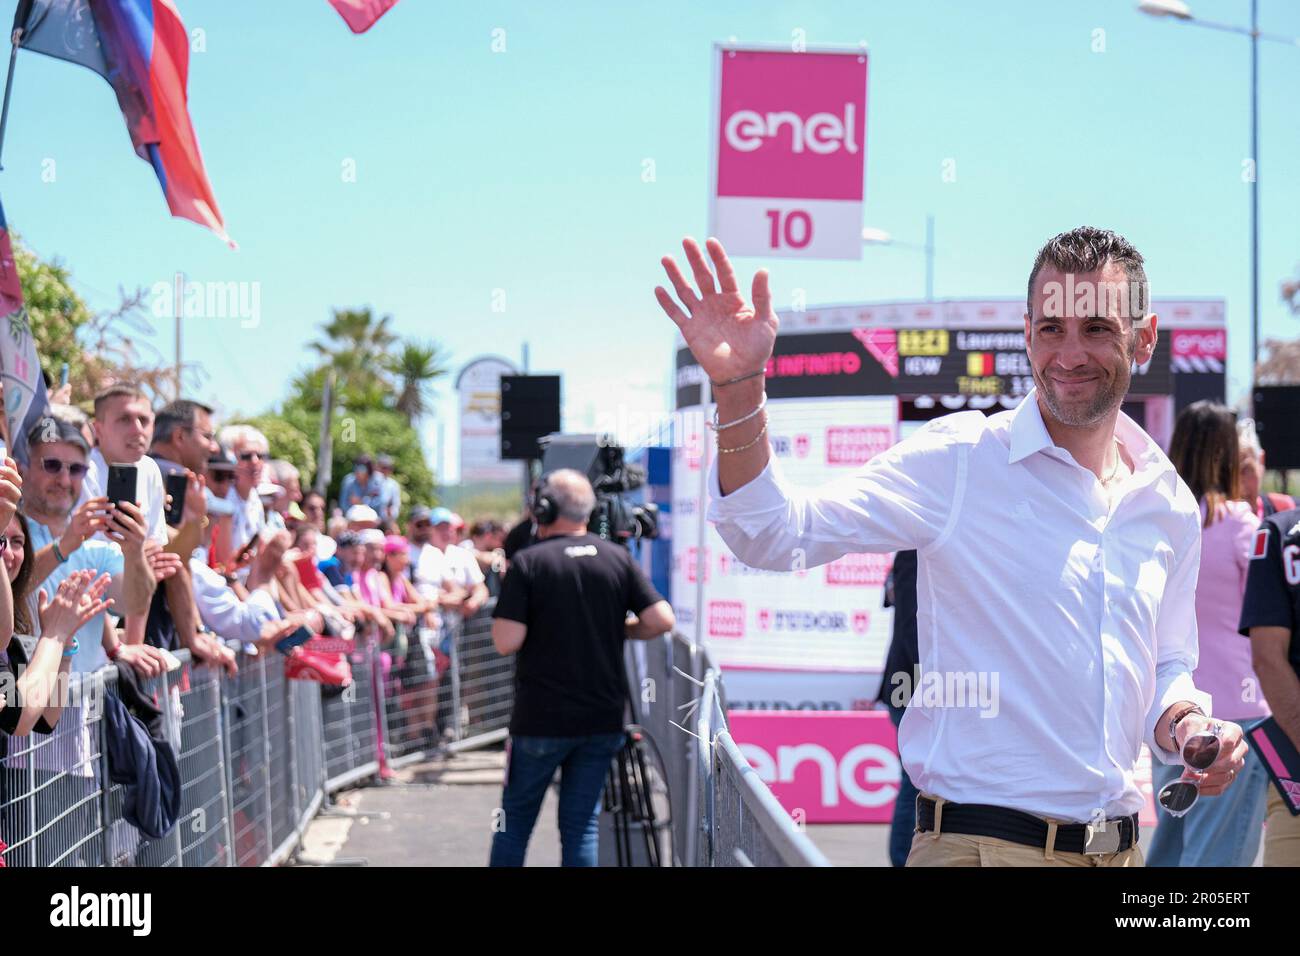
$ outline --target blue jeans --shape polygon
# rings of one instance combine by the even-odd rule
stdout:
[[[1149,851],[1145,853],[1145,865],[1156,867],[1180,866],[1185,867],[1217,866],[1248,867],[1254,863],[1260,845],[1268,789],[1271,785],[1265,768],[1252,750],[1246,755],[1244,767],[1227,790],[1217,796],[1200,798],[1185,816],[1176,819],[1157,806],[1158,824]],[[1181,776],[1183,767],[1163,765],[1153,758],[1152,769],[1153,792],[1157,795],[1162,787]]]
[[[493,837],[489,866],[523,866],[528,842],[546,793],[558,767],[561,771],[558,816],[563,866],[596,866],[600,799],[612,760],[624,743],[625,735],[621,732],[569,737],[514,736],[510,739],[507,776],[502,799],[504,817]]]
[[[889,841],[889,851],[891,864],[896,867],[904,867],[912,845],[916,821],[915,821],[917,790],[906,771],[902,768],[900,759],[900,780],[899,791],[894,802]],[[897,729],[906,709],[890,706],[889,713],[891,721]]]

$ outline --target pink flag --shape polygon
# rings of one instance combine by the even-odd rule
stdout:
[[[328,0],[342,17],[353,32],[358,34],[366,32],[381,16],[394,6],[397,0]]]

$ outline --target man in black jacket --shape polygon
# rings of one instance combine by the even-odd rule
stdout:
[[[510,724],[510,745],[501,812],[494,824],[491,866],[520,866],[543,799],[557,768],[561,770],[558,816],[564,866],[596,866],[599,799],[610,763],[623,743],[624,710],[628,697],[623,651],[624,638],[649,639],[669,631],[676,625],[671,607],[655,590],[626,548],[588,533],[586,524],[597,502],[589,480],[574,469],[561,469],[544,478],[532,506],[540,541],[516,555],[504,579],[494,616],[492,637],[501,654],[517,654],[515,702]]]

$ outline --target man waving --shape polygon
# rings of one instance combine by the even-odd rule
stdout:
[[[766,441],[764,374],[778,328],[766,271],[757,272],[747,304],[720,242],[706,243],[717,277],[693,239],[683,242],[694,286],[669,256],[662,261],[677,298],[657,287],[656,296],[714,386],[718,454],[710,476],[709,518],[736,556],[752,566],[779,571],[825,563],[851,552],[918,551],[918,642],[922,672],[948,688],[985,675],[999,691],[996,703],[914,696],[898,731],[903,764],[920,793],[909,865],[1141,865],[1136,814],[1143,800],[1134,775],[1142,742],[1164,763],[1180,763],[1193,736],[1201,771],[1185,773],[1184,802],[1222,792],[1241,766],[1246,747],[1238,726],[1210,718],[1210,700],[1191,683],[1198,652],[1193,598],[1198,574],[1200,521],[1197,503],[1157,445],[1120,410],[1134,365],[1149,361],[1156,346],[1157,317],[1150,313],[1143,259],[1134,247],[1114,232],[1084,227],[1056,236],[1040,250],[1030,271],[1023,333],[1036,387],[1015,410],[989,416],[969,411],[941,417],[849,476],[809,492],[786,483]]]

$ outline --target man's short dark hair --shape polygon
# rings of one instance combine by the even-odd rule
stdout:
[[[83,435],[78,427],[65,419],[50,415],[40,418],[29,431],[27,436],[30,450],[34,451],[35,447],[40,444],[68,443],[80,449],[84,454],[89,455],[90,449]]]
[[[142,398],[148,401],[148,396],[138,384],[127,382],[119,382],[103,388],[96,394],[93,404],[95,417],[99,418],[102,407],[109,400],[120,397],[135,398]]]
[[[1134,294],[1128,303],[1130,318],[1140,318],[1146,314],[1148,307],[1148,284],[1142,255],[1126,238],[1112,231],[1090,226],[1082,226],[1055,236],[1042,246],[1035,259],[1029,278],[1027,296],[1027,312],[1033,319],[1033,296],[1036,279],[1043,267],[1049,265],[1064,273],[1078,274],[1099,271],[1110,263],[1123,267]]]
[[[155,413],[155,419],[153,440],[155,444],[169,442],[174,431],[179,428],[194,428],[198,411],[213,415],[213,409],[205,404],[190,400],[176,400],[166,404]]]

